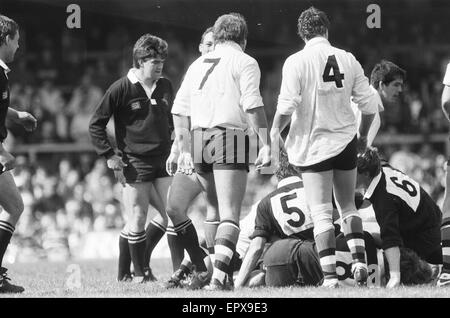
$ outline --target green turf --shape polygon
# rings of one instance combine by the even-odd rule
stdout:
[[[8,265],[8,273],[12,281],[25,287],[26,291],[19,295],[0,295],[0,297],[138,297],[191,298],[202,297],[239,298],[243,297],[258,298],[315,298],[348,297],[379,298],[402,297],[400,298],[421,297],[433,298],[440,297],[450,297],[450,288],[424,287],[403,287],[392,290],[381,288],[344,288],[333,290],[322,288],[262,288],[252,289],[246,288],[229,292],[188,291],[181,289],[165,290],[160,283],[167,280],[171,273],[171,264],[169,259],[157,259],[152,261],[152,270],[159,282],[137,285],[130,283],[116,283],[116,261],[107,261],[103,260],[91,261],[55,263],[41,262],[37,263]],[[76,264],[74,268],[79,268],[80,287],[76,282],[77,271],[70,273],[70,264]]]

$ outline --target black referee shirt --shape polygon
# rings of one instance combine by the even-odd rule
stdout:
[[[6,117],[10,103],[10,91],[8,82],[8,78],[6,75],[6,69],[0,65],[0,142],[2,142],[6,139],[7,135],[6,123]]]
[[[107,136],[106,126],[111,116],[114,116],[115,134],[118,149],[123,153],[141,156],[156,156],[169,154],[171,146],[171,134],[173,130],[173,122],[171,111],[173,100],[173,91],[171,83],[167,78],[161,78],[157,81],[156,86],[149,99],[142,85],[138,82],[133,73],[129,72],[127,76],[121,78],[111,85],[96,108],[90,122],[89,129],[91,140],[98,154],[107,157],[113,155],[114,151]]]

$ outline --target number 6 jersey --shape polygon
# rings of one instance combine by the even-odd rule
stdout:
[[[365,194],[365,198],[372,203],[377,221],[380,226],[380,231],[382,242],[382,248],[385,249],[396,246],[404,246],[409,247],[415,250],[422,245],[426,245],[430,243],[430,249],[433,241],[440,243],[440,235],[439,228],[442,216],[440,209],[427,193],[422,189],[418,183],[400,171],[393,168],[387,164],[383,164],[381,171],[378,175],[374,177]],[[435,234],[435,238],[430,236],[417,242],[417,238],[420,238],[423,233],[431,233]],[[429,232],[433,229],[438,230]]]
[[[278,100],[277,111],[282,115],[292,115],[291,126],[286,142],[286,147],[290,163],[297,166],[307,166],[315,164],[338,155],[357,134],[357,122],[350,103],[351,97],[363,114],[375,114],[379,108],[379,100],[372,90],[360,64],[351,53],[332,46],[325,37],[315,37],[307,42],[304,49],[288,57],[283,67],[281,88]]]

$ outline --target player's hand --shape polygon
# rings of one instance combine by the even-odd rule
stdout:
[[[5,150],[4,150],[0,152],[0,173],[14,169],[16,165],[15,158],[15,157]]]
[[[20,123],[24,128],[26,131],[30,132],[36,129],[37,125],[37,121],[35,117],[29,113],[28,112],[20,111],[18,113],[18,119]]]
[[[264,145],[260,150],[258,154],[258,156],[254,164],[255,164],[256,171],[262,172],[262,169],[270,166],[271,164],[271,147],[268,145]]]
[[[386,286],[386,288],[395,288],[399,286],[400,284],[400,273],[390,273],[391,276]]]
[[[123,168],[127,166],[118,155],[114,155],[107,159],[107,167],[115,171],[119,171],[123,169]]]
[[[194,171],[194,166],[192,157],[190,153],[188,152],[184,152],[182,153],[181,153],[178,159],[178,172],[188,175],[191,175]]]
[[[126,182],[126,179],[124,175],[123,170],[114,170],[114,174],[116,178],[120,183],[121,184],[123,185],[121,186],[125,186]]]
[[[367,136],[360,136],[357,141],[357,149],[358,153],[364,153],[367,148]]]
[[[167,160],[166,161],[166,170],[169,175],[172,176],[177,172],[177,168],[178,164],[179,153],[177,153],[171,152]]]

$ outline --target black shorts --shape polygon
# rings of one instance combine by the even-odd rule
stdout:
[[[339,170],[351,170],[357,167],[357,137],[355,136],[352,140],[341,153],[336,156],[316,164],[308,166],[299,166],[300,172],[320,172],[332,170],[336,169]]]
[[[249,137],[247,133],[241,130],[235,129],[229,129],[221,127],[216,127],[208,129],[200,128],[196,129],[191,132],[191,152],[194,163],[194,168],[197,173],[209,173],[215,170],[244,170],[249,171]]]
[[[169,176],[166,170],[166,161],[169,155],[157,156],[144,156],[127,154],[123,154],[122,159],[127,165],[123,170],[124,175],[127,183],[151,182],[158,178],[168,177]]]
[[[264,255],[264,265],[266,268],[266,273],[265,280],[266,286],[278,287],[295,285],[306,286],[317,286],[322,282],[323,276],[318,255],[315,248],[315,243],[312,241],[305,241],[297,239],[289,238],[274,242],[267,250]]]

